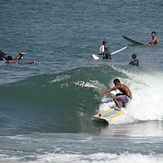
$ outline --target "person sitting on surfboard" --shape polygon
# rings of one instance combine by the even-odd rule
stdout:
[[[105,94],[117,89],[121,91],[123,93],[120,93],[116,94],[116,95],[113,99],[118,108],[114,108],[117,110],[120,110],[121,112],[121,107],[120,102],[121,102],[123,107],[127,106],[126,105],[126,103],[130,102],[130,101],[132,98],[132,94],[130,89],[126,85],[122,84],[121,83],[119,79],[116,79],[112,82],[116,85],[114,87],[106,91],[102,92],[99,93],[104,94]]]
[[[154,31],[151,33],[152,41],[145,43],[145,45],[159,45],[160,43],[156,35],[156,32]]]
[[[105,46],[107,46],[107,41],[103,41],[102,44],[102,46],[100,46],[98,55],[104,55],[105,50]]]
[[[109,51],[107,46],[104,46],[104,48],[103,59],[112,59],[111,56],[111,55],[110,51]]]
[[[137,59],[137,55],[136,54],[132,54],[132,58],[130,62],[128,63],[131,65],[135,66],[139,66],[139,60]]]
[[[111,59],[111,54],[109,50],[108,49],[107,43],[109,43],[107,41],[103,41],[102,44],[102,46],[100,46],[98,55],[103,55],[103,59]]]

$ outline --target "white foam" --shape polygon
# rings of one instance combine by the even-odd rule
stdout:
[[[88,82],[82,81],[78,81],[74,82],[74,84],[79,86],[82,87],[93,88],[97,91],[99,91],[106,86],[103,85],[103,84],[96,80],[89,80]]]
[[[36,160],[30,161],[27,162],[30,163],[89,163],[87,162],[96,163],[119,163],[124,163],[128,162],[135,163],[162,163],[163,161],[163,155],[154,155],[150,154],[150,155],[135,154],[131,154],[127,152],[120,154],[120,155],[108,153],[95,153],[86,155],[80,154],[59,154],[51,152],[52,153],[39,154],[37,155]],[[23,158],[13,157],[7,158],[7,156],[1,155],[0,163],[22,163],[26,163],[26,161],[23,161]]]
[[[124,153],[120,155],[107,153],[96,153],[87,155],[73,154],[59,154],[49,153],[51,154],[42,155],[38,157],[39,162],[44,163],[46,162],[51,163],[55,162],[56,163],[61,163],[59,162],[66,163],[73,163],[71,162],[80,163],[89,163],[87,162],[96,163],[109,163],[107,162],[114,163],[124,163],[128,162],[137,163],[162,163],[163,161],[163,156],[159,155],[156,156],[150,155],[134,154]]]
[[[163,95],[163,74],[157,73],[158,74],[151,73],[149,74],[137,74],[135,79],[131,80],[131,82],[129,85],[133,93],[133,99],[129,106],[128,107],[128,114],[133,115],[131,116],[135,119],[142,120],[162,120],[163,114],[163,99],[162,101]]]
[[[58,76],[54,79],[48,83],[54,83],[59,82],[65,80],[70,79],[71,76],[69,75],[60,75]]]

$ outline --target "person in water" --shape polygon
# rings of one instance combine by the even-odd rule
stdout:
[[[19,53],[15,58],[14,56],[14,60],[21,60],[26,53]]]
[[[129,103],[132,98],[132,93],[128,86],[127,86],[123,84],[122,85],[119,79],[116,79],[112,82],[116,85],[114,87],[110,89],[103,92],[99,92],[102,94],[105,94],[117,89],[121,91],[123,93],[120,93],[116,94],[116,95],[113,99],[118,108],[114,108],[117,110],[120,110],[121,112],[121,106],[120,102],[121,102],[123,107],[125,107],[127,103]]]
[[[5,54],[5,53],[0,50],[0,60],[3,60],[7,62],[5,63],[11,63],[24,64],[20,62],[16,62],[20,60],[21,60],[26,53],[20,53],[15,57],[14,57],[10,55]],[[25,63],[28,64],[34,64],[37,62],[33,61],[31,62]]]
[[[36,62],[35,61],[24,63],[22,62],[18,62],[14,60],[10,60],[6,61],[6,63],[9,63],[12,64],[10,63],[15,64],[13,63],[22,64],[36,64]]]
[[[105,48],[107,45],[107,41],[103,41],[101,46],[100,46],[98,55],[104,55],[105,49]]]
[[[13,60],[19,60],[23,58],[23,56],[27,53],[20,53],[15,57],[14,57],[10,55],[6,54],[0,50],[0,60],[8,60],[6,61]]]
[[[136,54],[132,54],[132,58],[130,62],[128,63],[131,65],[135,66],[139,66],[139,60],[137,59],[137,55]]]
[[[152,41],[145,43],[145,45],[159,45],[160,44],[159,40],[156,35],[156,32],[154,31],[151,33]]]
[[[103,41],[102,44],[102,46],[100,46],[98,55],[103,55],[103,59],[111,59],[111,55],[109,50],[108,49],[107,43],[109,43],[107,41]]]
[[[9,56],[0,50],[0,60],[7,60],[5,59]]]
[[[105,46],[104,49],[103,59],[111,59],[111,55],[110,51],[109,51],[107,46]]]

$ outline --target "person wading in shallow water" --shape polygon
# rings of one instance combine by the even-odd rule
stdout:
[[[121,107],[120,102],[121,102],[123,107],[127,106],[126,105],[126,103],[130,102],[130,101],[132,98],[132,94],[130,89],[126,85],[122,84],[121,83],[119,79],[116,79],[112,82],[116,85],[114,87],[110,89],[103,92],[100,92],[101,94],[105,94],[117,89],[121,91],[123,93],[120,93],[116,94],[116,95],[113,99],[118,108],[114,108],[117,110],[121,110]]]

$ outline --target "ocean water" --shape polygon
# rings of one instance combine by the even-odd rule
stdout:
[[[6,53],[15,56],[20,52],[27,53],[21,61],[22,64],[7,64],[1,60],[0,65],[0,159],[0,163],[96,163],[124,163],[128,162],[137,163],[163,163],[163,157],[163,84],[163,30],[162,16],[163,4],[162,0],[146,0],[142,1],[138,0],[116,0],[112,1],[106,0],[87,1],[67,0],[1,0],[0,11],[0,49]],[[93,116],[99,112],[114,106],[112,99],[115,92],[103,95],[98,93],[113,86],[113,80],[118,77],[122,82],[131,88],[133,95],[133,100],[127,107],[124,115],[109,121],[109,125],[100,124],[93,121]],[[120,53],[112,56],[112,60],[105,61],[103,60],[94,61],[91,54],[97,54],[100,46],[103,40],[107,40],[111,52],[115,51],[127,45],[127,49]],[[152,31],[156,31],[158,37],[161,43],[159,46],[137,46],[125,40],[121,35],[125,35],[144,43],[150,41]],[[140,63],[139,67],[130,66],[129,63],[132,53],[136,53]],[[32,65],[26,63],[36,60],[36,64]]]

